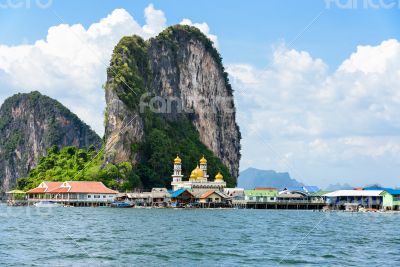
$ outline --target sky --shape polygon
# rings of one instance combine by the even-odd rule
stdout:
[[[205,0],[201,1],[165,0],[158,1],[28,0],[0,0],[0,102],[15,93],[37,90],[58,100],[74,112],[98,133],[103,134],[104,93],[102,87],[106,78],[106,69],[114,46],[122,36],[137,34],[147,39],[156,35],[167,26],[180,23],[196,26],[212,40],[222,56],[234,90],[238,121],[243,135],[241,170],[251,167],[290,172],[291,176],[307,184],[323,186],[334,183],[348,183],[355,186],[377,183],[386,186],[400,186],[400,41],[400,3],[396,0],[323,0],[305,1],[291,0],[215,1]]]

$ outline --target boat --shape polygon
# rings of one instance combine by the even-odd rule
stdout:
[[[49,208],[55,207],[59,207],[63,206],[55,202],[51,201],[41,201],[34,204],[35,207],[44,207]]]
[[[110,206],[116,208],[130,208],[134,206],[133,204],[121,201],[115,201],[111,203]]]

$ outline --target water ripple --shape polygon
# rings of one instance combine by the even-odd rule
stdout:
[[[302,211],[258,210],[213,210],[131,209],[83,208],[42,210],[24,207],[10,208],[0,205],[0,260],[1,266],[149,266],[261,266],[273,266],[279,264],[283,266],[341,266],[345,265],[362,266],[376,266],[384,263],[389,266],[400,265],[400,239],[397,234],[399,215],[395,214],[327,213]]]

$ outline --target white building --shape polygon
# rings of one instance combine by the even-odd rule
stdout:
[[[218,172],[215,177],[213,181],[209,181],[209,176],[207,172],[207,161],[204,156],[200,159],[199,164],[192,172],[188,180],[186,181],[183,180],[182,169],[182,161],[178,155],[174,160],[174,170],[172,176],[172,180],[171,184],[174,191],[183,188],[191,190],[205,189],[208,190],[213,189],[218,190],[222,192],[226,186],[226,182],[223,179],[222,174]]]
[[[383,201],[383,190],[338,190],[333,192],[322,195],[327,198],[326,202],[328,205],[344,207],[350,204],[355,204],[359,205],[363,207],[374,208],[381,208]]]
[[[26,193],[28,197],[28,202],[33,203],[43,201],[50,201],[74,205],[85,204],[106,204],[112,202],[118,193],[119,192],[107,188],[102,182],[84,181],[49,182],[44,181],[37,187],[30,190]]]

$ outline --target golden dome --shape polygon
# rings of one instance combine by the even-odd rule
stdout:
[[[203,156],[200,160],[200,164],[207,164],[207,160],[205,159],[204,154]]]
[[[177,156],[174,160],[174,164],[181,164],[182,161],[180,157],[177,155]]]
[[[215,177],[215,180],[223,180],[223,176],[219,171],[218,173]]]
[[[204,172],[200,169],[198,165],[197,166],[195,170],[195,173],[197,178],[201,178],[204,177]]]
[[[196,169],[192,171],[190,177],[189,176],[189,181],[193,181],[196,180],[197,176],[196,178]]]

